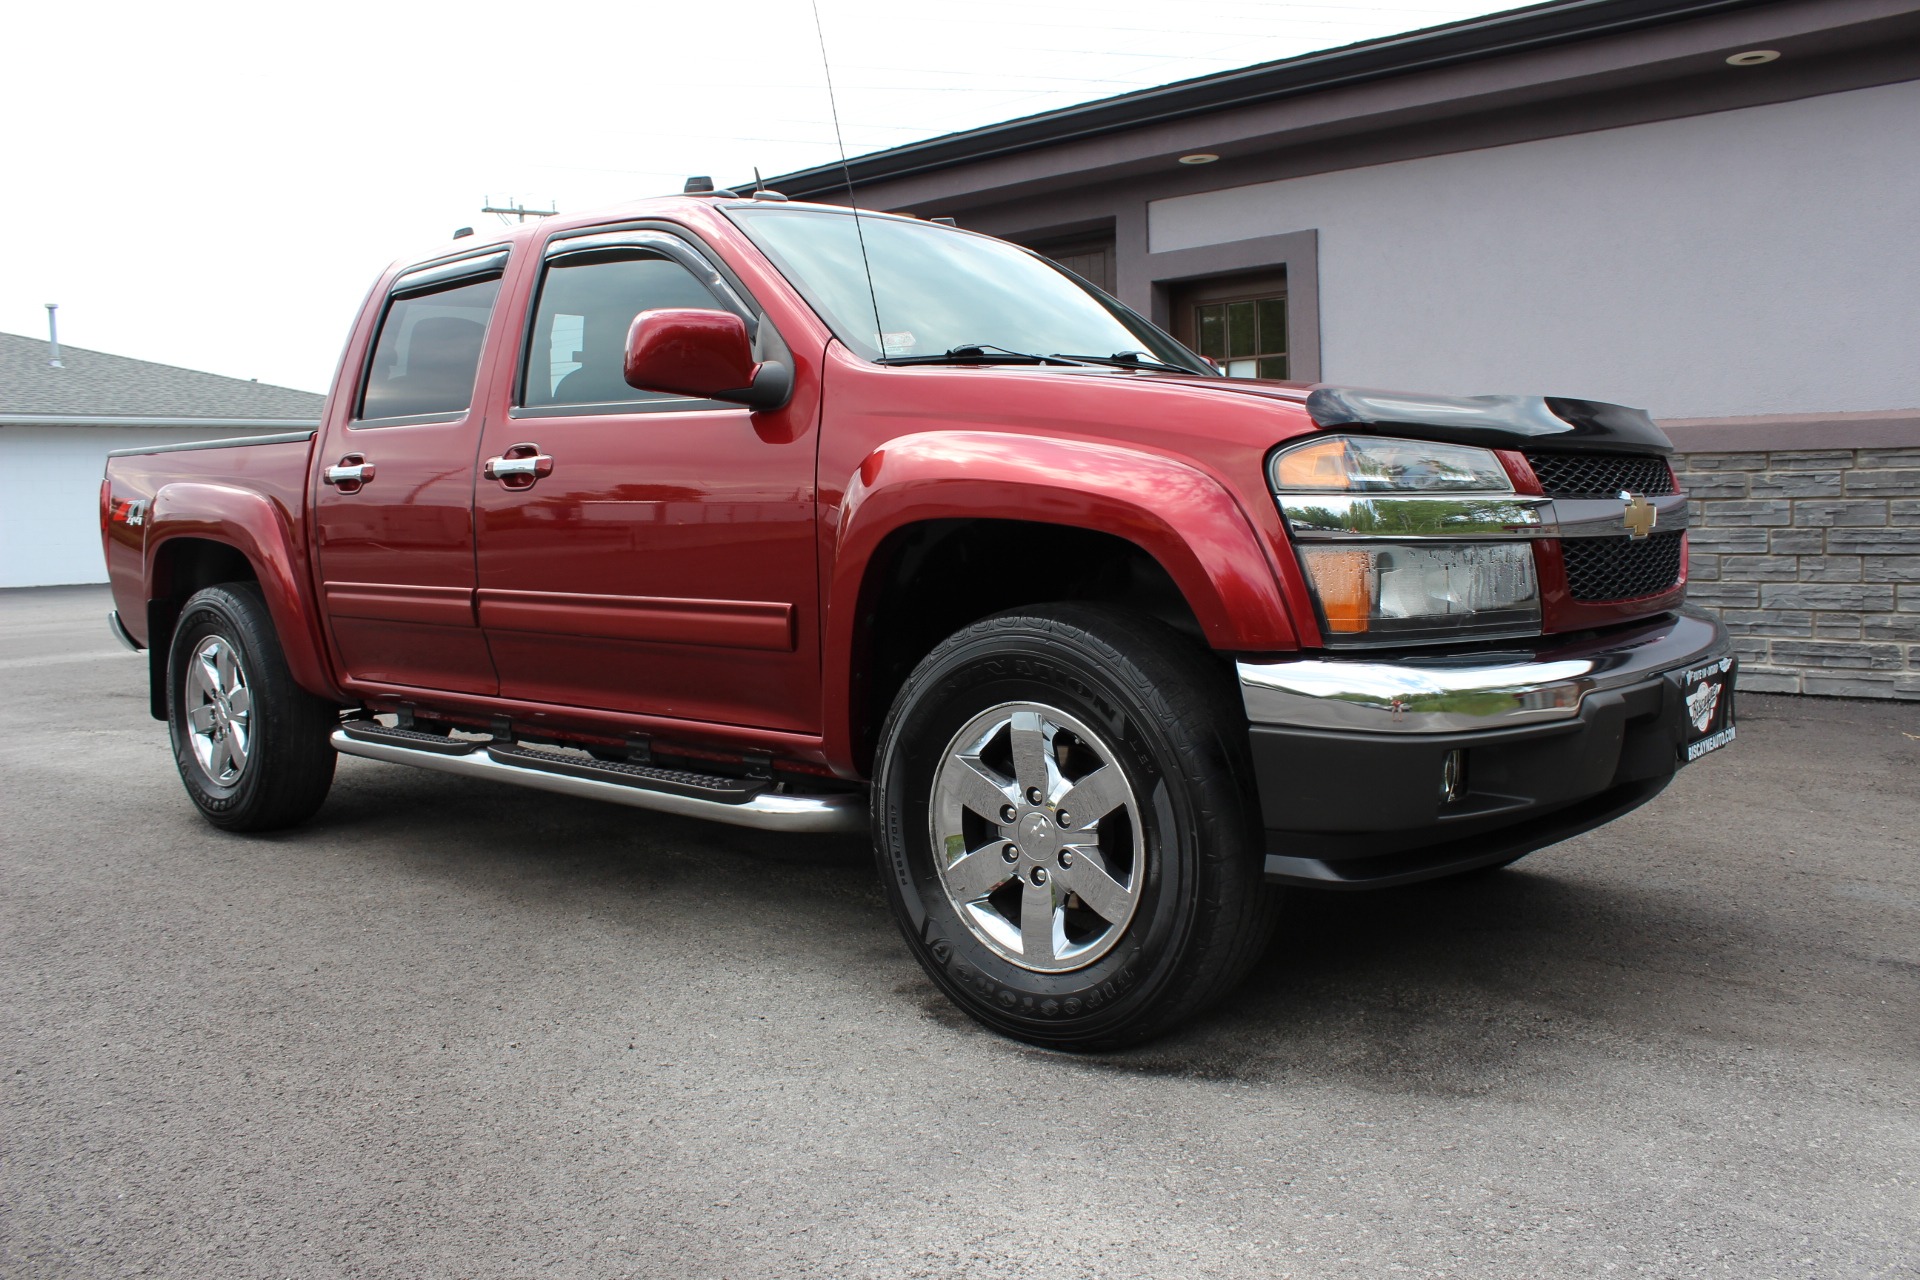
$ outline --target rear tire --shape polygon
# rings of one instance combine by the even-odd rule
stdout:
[[[1223,671],[1201,648],[1158,622],[1108,607],[1062,603],[987,619],[951,636],[922,661],[900,691],[880,737],[873,818],[883,881],[908,946],[936,984],[970,1015],[1000,1033],[1059,1050],[1107,1050],[1156,1037],[1220,998],[1243,976],[1271,933],[1276,896],[1265,881],[1243,713]]]
[[[338,719],[336,707],[294,683],[259,588],[252,583],[231,583],[204,589],[189,599],[180,616],[170,648],[168,674],[168,725],[177,765],[188,794],[207,821],[225,831],[252,832],[280,829],[304,822],[317,811],[329,791],[337,758],[328,738]]]

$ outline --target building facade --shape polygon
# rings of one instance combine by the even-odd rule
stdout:
[[[1164,87],[858,158],[848,165],[859,205],[940,217],[1028,244],[1104,286],[1237,374],[1454,393],[1525,392],[1608,400],[1650,409],[1683,451],[1675,463],[1694,497],[1691,600],[1719,611],[1739,639],[1750,690],[1920,699],[1920,154],[1920,4],[1912,0],[1570,0]],[[845,203],[847,176],[837,164],[774,180],[788,196]]]
[[[99,512],[99,493],[107,454],[113,450],[317,427],[324,396],[62,345],[56,365],[48,341],[0,333],[0,588],[106,582]]]

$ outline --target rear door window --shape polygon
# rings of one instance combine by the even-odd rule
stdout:
[[[456,417],[470,407],[487,328],[501,282],[497,275],[486,279],[461,281],[442,288],[396,297],[388,306],[367,374],[360,415],[361,419],[436,418]]]

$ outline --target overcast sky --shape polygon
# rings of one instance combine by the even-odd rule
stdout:
[[[0,93],[10,128],[0,240],[0,330],[44,336],[46,302],[60,302],[61,339],[73,345],[324,392],[351,319],[370,282],[387,261],[440,244],[455,227],[499,221],[478,211],[488,199],[575,212],[678,189],[686,174],[708,173],[723,181],[823,164],[838,156],[809,0],[546,4],[335,0],[320,5],[99,3],[10,4],[0,26],[9,55]],[[1463,0],[974,0],[941,4],[818,0],[849,153],[865,152],[1175,80],[1512,8]]]

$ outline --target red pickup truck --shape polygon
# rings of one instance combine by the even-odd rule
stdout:
[[[783,832],[872,831],[887,892],[911,951],[956,1003],[1002,1033],[1061,1048],[1109,1048],[1158,1033],[1228,989],[1269,935],[1276,885],[1378,887],[1499,866],[1645,804],[1684,763],[1733,738],[1733,659],[1718,623],[1684,609],[1687,507],[1647,415],[1599,402],[1514,396],[1448,398],[1233,379],[1082,279],[1015,245],[929,221],[716,192],[549,220],[393,266],[356,319],[318,431],[136,450],[109,459],[100,508],[119,638],[150,653],[151,713],[167,722],[187,793],[214,826],[251,832],[303,822],[328,793],[336,752]]]

